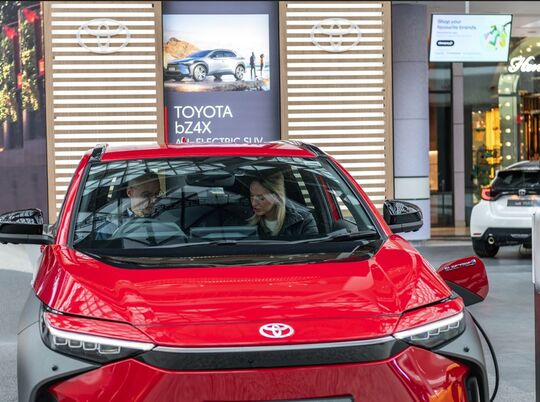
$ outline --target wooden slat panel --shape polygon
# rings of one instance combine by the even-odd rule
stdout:
[[[155,143],[164,141],[161,38],[161,3],[156,1],[109,1],[103,2],[60,1],[45,2],[44,10],[47,104],[49,195],[50,222],[54,221],[72,174],[84,152],[98,143],[107,143],[111,145]],[[128,45],[116,52],[105,54],[94,53],[79,45],[77,35],[80,26],[96,18],[114,19],[129,28],[130,36]],[[89,45],[97,44],[98,38],[86,38]],[[122,43],[123,38],[113,36],[111,43]]]
[[[310,142],[331,154],[348,169],[370,197],[377,207],[381,208],[383,199],[393,197],[393,175],[391,89],[390,2],[351,1],[347,2],[297,2],[280,2],[280,17],[281,85],[282,137]],[[357,44],[345,52],[334,53],[323,50],[312,43],[311,35],[313,26],[328,18],[344,18],[358,25],[361,35]]]

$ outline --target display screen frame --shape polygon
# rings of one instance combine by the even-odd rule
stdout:
[[[281,110],[279,16],[279,8],[277,3],[272,1],[249,1],[239,2],[215,1],[171,1],[163,3],[162,24],[162,48],[164,77],[163,82],[165,115],[166,139],[167,144],[197,143],[202,144],[256,144],[279,140],[281,136]],[[199,18],[206,18],[219,16],[232,17],[267,16],[266,34],[269,41],[264,60],[264,71],[261,67],[260,51],[255,52],[256,77],[266,71],[265,77],[269,79],[267,87],[262,90],[180,91],[166,88],[172,84],[166,79],[167,67],[165,56],[168,37],[166,33],[169,27],[168,18],[192,16]],[[249,55],[245,55],[246,75],[251,74]],[[220,46],[215,48],[235,50],[233,46]],[[230,74],[225,78],[232,80]],[[190,77],[184,81],[192,81]],[[240,132],[237,127],[243,127]],[[212,74],[208,74],[213,81]]]
[[[509,58],[510,50],[510,40],[512,32],[513,18],[513,14],[484,13],[480,14],[470,14],[448,13],[432,13],[431,18],[429,42],[428,53],[428,61],[431,63],[469,63],[467,62],[476,63],[483,63],[487,62],[500,63],[507,63]],[[440,17],[442,16],[446,16],[450,18],[464,18],[472,17],[483,18],[496,16],[499,17],[510,17],[508,35],[506,43],[506,54],[505,58],[495,59],[484,58],[480,57],[472,59],[472,58],[457,57],[435,58],[433,52],[433,43],[436,38],[434,38],[434,21],[435,17]],[[478,33],[478,35],[482,35],[482,33]]]

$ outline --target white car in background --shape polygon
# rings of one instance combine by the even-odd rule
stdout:
[[[531,240],[532,216],[534,209],[540,206],[540,161],[523,161],[514,164],[498,172],[489,187],[482,189],[480,203],[475,206],[472,211],[470,227],[473,247],[477,255],[481,257],[494,257],[497,253],[500,246],[513,245],[523,245],[527,248],[531,248]]]

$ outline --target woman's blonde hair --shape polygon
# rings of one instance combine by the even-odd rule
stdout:
[[[272,231],[271,235],[275,236],[279,233],[284,223],[286,210],[286,197],[285,193],[284,176],[280,171],[271,175],[253,180],[253,182],[258,182],[271,193],[274,198],[274,208],[276,208],[277,224],[276,228]],[[255,214],[248,219],[248,223],[255,225],[263,224],[264,218]]]

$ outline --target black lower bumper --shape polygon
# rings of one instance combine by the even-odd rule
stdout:
[[[503,246],[508,245],[518,245],[522,244],[529,245],[532,243],[532,236],[530,228],[488,228],[484,233],[481,238],[481,240],[488,242],[490,238],[493,238],[495,245]]]
[[[179,71],[173,71],[165,70],[164,78],[167,79],[181,79],[191,76],[188,74],[184,74]]]

